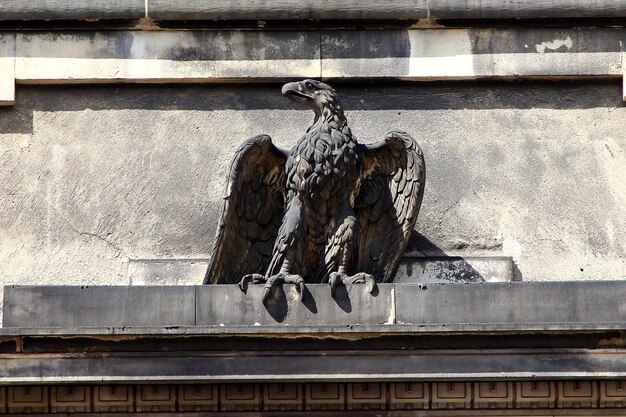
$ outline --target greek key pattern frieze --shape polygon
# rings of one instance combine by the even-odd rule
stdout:
[[[299,411],[434,410],[579,409],[595,409],[626,408],[626,381],[484,381],[478,382],[381,382],[359,383],[278,383],[232,384],[86,385],[0,386],[0,414],[110,413],[229,412]]]

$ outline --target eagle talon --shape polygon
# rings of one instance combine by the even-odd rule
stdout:
[[[336,291],[340,283],[345,285],[350,284],[368,284],[367,288],[369,293],[373,293],[377,285],[373,275],[365,273],[358,273],[354,275],[350,276],[343,273],[335,272],[330,275],[329,284],[331,288],[331,296],[334,298],[336,294]]]
[[[284,274],[279,274],[273,275],[269,278],[260,274],[248,274],[241,279],[239,286],[243,292],[244,285],[246,289],[250,280],[254,284],[265,284],[263,287],[263,303],[267,303],[272,292],[272,288],[285,284],[295,284],[298,291],[298,300],[302,300],[302,295],[304,292],[304,280],[300,275]]]
[[[260,274],[248,274],[241,278],[241,279],[238,285],[242,292],[247,293],[247,289],[250,282],[257,284],[265,282],[267,279],[266,277]]]

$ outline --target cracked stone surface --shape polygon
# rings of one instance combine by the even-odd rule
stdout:
[[[20,87],[17,107],[0,109],[0,284],[129,284],[128,258],[206,258],[210,252],[221,200],[222,185],[233,153],[244,139],[259,132],[269,133],[279,146],[290,147],[311,123],[310,112],[296,109],[279,94],[280,84],[256,85]],[[523,83],[480,83],[476,82],[337,85],[352,129],[362,143],[378,140],[391,128],[407,129],[424,148],[427,166],[427,187],[416,235],[409,248],[412,254],[475,256],[513,256],[517,278],[528,281],[547,280],[626,279],[626,187],[626,146],[622,137],[626,110],[621,100],[620,81],[597,82]]]

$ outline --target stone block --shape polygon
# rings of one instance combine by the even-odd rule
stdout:
[[[558,381],[558,394],[557,407],[562,408],[598,408],[599,396],[597,382],[593,381]]]
[[[148,0],[149,17],[161,20],[282,20],[295,19],[299,20],[310,19],[415,19],[426,18],[428,14],[428,0],[419,0],[408,3],[401,0],[389,0],[382,4],[373,0],[349,0],[341,1],[287,0],[275,1],[251,0],[243,2],[226,2],[219,0],[191,0],[183,2],[178,2],[170,0]]]
[[[171,412],[176,411],[176,387],[169,385],[141,385],[136,388],[136,397],[135,401],[136,407],[136,411],[141,412]]]
[[[513,408],[515,396],[514,384],[511,382],[502,382],[477,382],[473,383],[473,407],[483,409],[508,409]]]
[[[264,289],[263,285],[249,285],[246,294],[235,285],[209,285],[197,287],[196,318],[196,325],[243,325],[247,326],[280,324],[306,326],[376,324],[392,323],[394,307],[392,294],[393,284],[379,284],[374,294],[370,294],[365,285],[339,286],[336,300],[331,297],[329,285],[307,285],[301,301],[298,297],[298,292],[294,285],[289,284],[274,289],[267,303],[263,304],[262,299]]]
[[[85,413],[91,411],[92,404],[91,387],[78,385],[74,386],[70,385],[63,385],[59,386],[52,386],[50,396],[51,411],[54,413],[76,413],[81,412]]]
[[[390,395],[390,399],[389,408],[396,410],[407,410],[428,409],[430,404],[430,383],[407,382],[389,383]]]
[[[221,411],[260,411],[261,409],[262,398],[259,385],[255,384],[226,384],[221,387]]]
[[[27,1],[17,0],[3,0],[0,10],[0,20],[52,20],[59,19],[63,20],[74,19],[139,19],[145,17],[145,0],[82,0],[78,2],[67,0],[31,0]]]
[[[441,382],[432,384],[432,409],[460,409],[469,408],[471,403],[472,398],[471,383],[465,382]]]
[[[387,390],[387,384],[378,382],[372,382],[368,383],[352,383],[347,385],[347,396],[348,410],[383,410],[386,408]]]
[[[626,288],[626,281],[606,281],[602,282],[533,282],[515,283],[407,285],[396,290],[397,323],[438,325],[455,324],[487,324],[497,326],[517,326],[527,324],[543,325],[569,323],[613,323],[622,321],[626,310],[626,301],[622,296]]]
[[[614,0],[605,0],[590,2],[578,0],[537,0],[530,2],[523,0],[513,0],[503,3],[497,0],[438,0],[431,3],[431,16],[435,19],[510,19],[583,18],[588,17],[603,18],[613,18],[626,15],[626,7],[622,2]]]
[[[194,287],[149,287],[145,286],[127,287],[106,286],[100,287],[74,286],[51,286],[29,287],[12,286],[5,289],[4,300],[3,322],[5,327],[28,327],[121,326],[157,326],[194,325]]]
[[[93,412],[108,412],[112,413],[121,412],[133,412],[135,400],[133,387],[126,385],[95,385],[94,389]]]
[[[400,77],[418,80],[453,79],[470,79],[486,77],[521,76],[540,76],[561,77],[606,74],[616,76],[621,75],[621,50],[619,46],[622,32],[610,29],[532,29],[489,29],[462,29],[430,30],[411,29],[405,30],[370,31],[323,31],[322,36],[322,75],[329,78],[387,78]]]
[[[599,381],[600,393],[600,399],[599,403],[602,408],[626,408],[626,381],[620,380],[616,381]]]
[[[269,411],[301,411],[303,402],[304,393],[303,384],[268,384],[264,386],[263,393],[263,409]]]
[[[43,32],[18,33],[16,40],[16,79],[25,82],[59,82],[86,83],[102,81],[115,82],[186,82],[228,80],[313,78],[320,76],[319,48],[319,35],[313,32],[283,31],[110,31],[106,32],[60,32],[52,34]]]
[[[516,384],[516,397],[515,408],[527,408],[531,409],[538,408],[552,408],[556,406],[557,397],[556,390],[556,386],[555,382],[545,381],[529,381],[525,382],[520,382]]]
[[[45,413],[49,412],[49,386],[8,386],[8,412],[17,414],[20,413]]]
[[[307,411],[332,411],[343,410],[345,406],[345,384],[341,383],[314,383],[305,385],[305,402]]]
[[[219,405],[219,386],[216,384],[187,384],[178,386],[178,411],[193,411],[195,412],[218,411]]]

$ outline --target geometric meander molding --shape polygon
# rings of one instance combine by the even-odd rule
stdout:
[[[358,411],[375,410],[393,412],[397,411],[430,410],[437,414],[436,410],[512,410],[557,409],[563,410],[584,409],[590,414],[600,413],[601,409],[615,409],[626,408],[626,381],[499,381],[495,382],[390,382],[363,383],[203,384],[127,385],[44,385],[0,387],[0,414],[69,413],[141,413],[210,412],[222,414],[249,412],[306,411]]]

